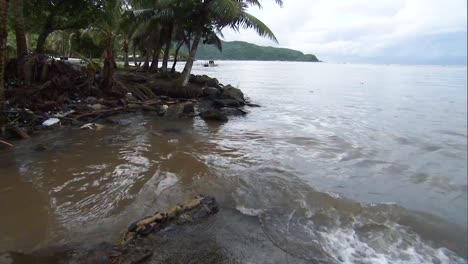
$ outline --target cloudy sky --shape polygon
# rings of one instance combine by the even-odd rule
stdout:
[[[239,33],[228,30],[224,30],[225,40],[242,40],[261,45],[286,47],[317,55],[320,60],[333,62],[380,63],[424,64],[467,64],[467,0],[283,0],[284,4],[283,8],[278,7],[273,0],[262,0],[263,9],[253,8],[248,11],[259,18],[271,28],[279,40],[279,45],[259,37],[252,31],[243,31]]]

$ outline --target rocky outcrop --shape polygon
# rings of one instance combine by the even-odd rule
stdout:
[[[216,78],[212,78],[206,75],[191,75],[189,80],[190,82],[191,83],[196,84],[203,87],[204,86],[220,88],[220,86],[219,82]]]
[[[200,117],[204,120],[206,121],[210,121],[227,122],[228,120],[228,118],[226,114],[219,110],[215,109],[210,109],[212,110],[207,110],[200,113]]]
[[[195,108],[193,103],[191,102],[184,102],[180,103],[169,105],[165,111],[164,116],[168,118],[177,118],[190,117],[195,115]]]
[[[228,85],[223,87],[222,92],[223,97],[227,98],[228,99],[232,99],[236,100],[240,103],[244,104],[245,102],[244,94],[243,94],[241,90],[230,85]]]

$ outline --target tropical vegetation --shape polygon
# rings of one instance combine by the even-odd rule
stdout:
[[[4,70],[8,59],[15,59],[19,78],[25,70],[24,61],[32,54],[43,54],[56,57],[78,57],[91,64],[95,58],[101,61],[103,78],[100,84],[100,88],[104,94],[111,95],[115,85],[114,77],[117,66],[116,59],[120,58],[124,61],[123,67],[128,68],[133,60],[134,67],[150,72],[157,72],[164,76],[174,72],[178,60],[183,57],[186,61],[183,71],[178,76],[176,82],[179,87],[187,87],[194,61],[200,46],[212,45],[221,51],[223,44],[221,40],[223,29],[230,28],[238,31],[242,29],[253,29],[261,36],[277,41],[272,31],[260,20],[248,13],[250,7],[262,7],[259,0],[79,0],[0,0],[0,106],[4,101]],[[274,0],[278,5],[282,5],[282,0]],[[172,56],[173,64],[168,64]]]

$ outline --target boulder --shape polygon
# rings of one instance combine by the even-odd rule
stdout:
[[[194,104],[191,102],[183,102],[185,103],[181,103],[170,105],[165,112],[165,117],[172,118],[178,118],[182,117],[193,116],[195,111]]]
[[[222,93],[225,98],[237,100],[243,104],[245,103],[244,95],[241,90],[230,85],[226,85],[228,86],[224,86],[223,91],[223,93]]]
[[[227,116],[243,116],[247,115],[247,112],[238,108],[224,108],[220,109],[223,114]]]
[[[219,110],[213,109],[212,110],[208,110],[200,113],[200,117],[206,121],[214,121],[227,122],[228,120],[226,114]]]
[[[209,76],[205,75],[191,75],[190,80],[191,83],[197,84],[202,86],[207,85],[205,86],[215,87],[219,87],[219,81],[215,78],[210,78]]]
[[[242,103],[237,100],[233,99],[222,99],[220,100],[215,100],[214,102],[214,106],[219,108],[224,107],[240,107]]]
[[[203,95],[212,98],[216,98],[219,94],[220,96],[221,90],[215,87],[205,87],[201,90],[203,91]]]

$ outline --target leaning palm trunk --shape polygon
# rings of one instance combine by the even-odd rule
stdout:
[[[0,0],[0,111],[2,112],[5,99],[4,90],[4,77],[5,59],[5,55],[7,40],[7,21],[8,13],[7,15],[9,2],[8,0]],[[2,113],[0,113],[0,127],[4,125],[5,121]]]
[[[144,70],[148,70],[150,65],[149,66],[150,61],[151,51],[148,41],[147,40],[146,48],[145,57],[145,61],[142,67]]]
[[[154,72],[158,72],[159,63],[159,59],[161,51],[159,44],[158,46],[153,52],[153,56],[150,68],[150,71]]]
[[[123,44],[124,60],[124,68],[129,68],[129,47],[127,39],[126,41],[125,39]]]
[[[163,61],[162,68],[162,72],[165,73],[166,73],[168,68],[168,64],[170,49],[172,37],[173,27],[173,25],[170,25],[167,30],[168,30],[167,33],[165,47]]]
[[[115,36],[111,35],[107,37],[106,44],[105,55],[103,72],[103,76],[104,78],[102,84],[101,82],[101,87],[102,91],[106,94],[110,94],[112,93],[112,89],[114,82],[114,73],[116,68],[116,64],[114,59],[113,48],[114,37]]]
[[[191,72],[195,58],[199,44],[201,40],[202,34],[201,29],[200,29],[195,33],[195,37],[188,57],[183,71],[180,77],[179,81],[182,86],[186,87],[188,84],[190,77]]]
[[[137,60],[136,55],[136,47],[134,43],[133,45],[133,55],[134,65],[135,67],[139,67],[140,65]]]
[[[181,41],[178,45],[175,51],[174,57],[174,61],[172,67],[171,72],[174,73],[176,69],[176,65],[178,61],[178,56],[180,49],[182,46],[184,42],[185,41]]]
[[[24,21],[23,8],[24,10],[23,0],[15,0],[11,3],[13,3],[14,17],[14,21],[16,38],[17,50],[17,58],[20,59],[27,55],[28,51],[27,50],[27,46]]]
[[[44,50],[45,44],[48,37],[53,31],[51,28],[50,24],[46,24],[46,29],[42,31],[39,35],[36,46],[36,52],[38,53],[42,53]]]

